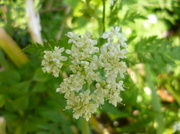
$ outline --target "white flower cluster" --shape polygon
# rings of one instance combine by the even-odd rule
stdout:
[[[120,92],[124,90],[123,87],[123,81],[117,79],[119,75],[122,79],[126,70],[126,64],[121,59],[126,58],[125,53],[126,55],[126,42],[125,44],[126,39],[124,35],[120,31],[120,27],[116,27],[105,33],[101,37],[107,40],[100,48],[96,47],[97,43],[97,40],[92,39],[90,33],[88,32],[84,35],[80,36],[79,34],[75,34],[71,32],[67,33],[67,36],[71,39],[67,42],[72,44],[71,50],[66,50],[66,53],[70,55],[69,57],[71,61],[71,65],[69,67],[72,72],[72,74],[61,83],[59,88],[57,88],[57,92],[64,93],[67,101],[66,109],[73,109],[73,117],[77,119],[80,117],[84,117],[87,121],[91,116],[91,114],[95,112],[98,107],[103,104],[106,99],[107,101],[115,106],[122,101],[120,96]],[[56,61],[67,60],[60,54],[64,50],[57,49],[60,51],[59,56],[59,60],[56,59],[54,55],[50,56],[49,57],[50,52],[45,52],[44,62],[48,64],[42,64],[46,72],[54,74],[54,70],[48,71],[46,69],[56,69],[57,74],[57,66],[60,67],[59,62]],[[59,65],[53,65],[57,63]],[[54,52],[50,53],[54,54]],[[51,67],[54,66],[54,68]]]
[[[122,100],[119,95],[120,95],[120,91],[122,91],[124,90],[122,86],[123,85],[123,81],[117,81],[118,73],[122,79],[123,77],[124,79],[124,73],[126,72],[127,66],[126,68],[126,63],[122,61],[119,60],[122,59],[126,58],[125,53],[126,55],[127,51],[125,48],[127,47],[127,44],[124,42],[127,40],[123,34],[123,33],[118,32],[120,31],[120,27],[113,27],[112,26],[111,31],[105,32],[102,36],[102,38],[107,39],[107,43],[103,44],[100,50],[100,56],[99,56],[101,67],[103,67],[105,75],[106,83],[108,91],[108,94],[105,96],[109,101],[111,103],[115,106],[117,106],[117,103],[122,101],[120,100]]]
[[[64,50],[64,48],[55,47],[54,50],[55,51],[44,51],[45,55],[44,56],[44,60],[43,58],[41,65],[42,63],[43,69],[42,67],[43,72],[52,73],[52,75],[56,76],[54,77],[59,77],[59,73],[63,64],[61,61],[63,61],[67,60],[67,57],[61,55],[61,54]]]

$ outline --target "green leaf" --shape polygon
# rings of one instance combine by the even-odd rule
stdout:
[[[29,97],[27,96],[23,96],[21,97],[20,97],[12,101],[14,102],[12,102],[13,108],[15,110],[19,110],[17,111],[21,110],[24,110],[28,108],[29,102]]]
[[[22,134],[23,132],[23,125],[19,125],[19,127],[18,125],[14,131],[14,134]]]
[[[120,12],[122,7],[120,7],[122,6],[118,7],[113,6],[111,7],[112,9],[109,16],[108,15],[109,21],[109,25],[113,25],[117,22],[119,21],[118,13]],[[114,7],[115,7],[115,8],[114,9]]]
[[[149,43],[151,43],[158,37],[156,36],[149,36],[151,37],[146,37],[141,39],[136,45],[135,50],[138,51],[148,51],[147,46],[148,48]]]
[[[175,46],[174,48],[170,48],[170,52],[169,50],[168,55],[174,59],[179,60],[180,60],[180,46]]]
[[[61,116],[54,108],[54,110],[42,109],[40,110],[42,111],[39,111],[42,117],[46,117],[46,119],[56,122],[60,122],[62,117]]]
[[[68,39],[69,38],[65,37],[62,39],[57,41],[53,40],[48,40],[50,41],[43,42],[43,45],[41,45],[37,43],[29,45],[21,51],[26,52],[27,52],[34,55],[35,54],[41,54],[45,51],[51,51],[53,50],[55,46],[64,47],[66,48],[70,46],[71,45],[67,45]]]
[[[31,81],[29,80],[25,81],[23,81],[20,83],[15,84],[17,85],[13,85],[12,90],[13,93],[14,91],[14,95],[16,91],[18,94],[18,92],[22,95],[23,94],[27,94],[29,91],[29,87],[31,83]],[[11,90],[8,91],[11,92]]]
[[[38,68],[35,73],[33,79],[34,80],[38,82],[43,82],[47,81],[48,77],[46,76],[48,76],[46,72],[45,74],[42,70],[42,68]]]
[[[154,53],[151,53],[152,57],[154,61],[157,61],[157,64],[165,64],[163,61],[163,59],[161,55],[157,53],[158,54]]]
[[[138,19],[145,19],[147,18],[139,13],[137,13],[137,11],[130,10],[126,12],[126,15],[125,13],[123,20],[122,18],[122,23],[127,25],[127,23],[131,22],[135,23],[135,20]]]
[[[9,96],[7,97],[9,98],[14,98],[27,94],[29,91],[30,81],[24,81],[20,83],[16,83],[9,86],[5,86],[4,88],[5,89],[0,92]]]
[[[11,85],[14,83],[19,82],[21,78],[20,74],[15,70],[11,69],[12,70],[5,70],[1,72],[0,73],[0,82],[4,84]]]
[[[130,5],[129,6],[137,3],[137,1],[135,0],[123,0],[124,2],[124,4]]]
[[[35,92],[42,92],[46,90],[47,88],[45,84],[40,82],[37,82],[34,87],[32,91]]]
[[[53,50],[54,42],[56,41],[46,41],[48,42],[43,42],[43,45],[36,43],[29,45],[22,50],[23,52],[27,52],[31,54],[39,54],[44,51],[47,50]]]
[[[175,62],[168,57],[169,56],[163,55],[162,55],[164,62],[168,64],[174,64]]]
[[[178,54],[170,54],[173,52],[171,51],[175,51],[175,53],[177,53],[176,50],[176,47],[175,47],[171,45],[171,41],[166,40],[162,39],[157,39],[157,37],[155,36],[151,36],[147,38],[143,38],[137,43],[135,47],[135,52],[138,54],[138,58],[142,63],[146,63],[151,64],[156,63],[158,65],[163,65],[165,68],[165,64],[174,64],[173,56],[175,58],[177,58],[179,57]]]
[[[33,44],[29,45],[22,50],[23,52],[27,52],[33,54],[39,53],[39,49],[40,51],[43,47],[43,46],[37,43],[35,44]]]
[[[59,123],[61,124],[62,130],[64,134],[72,134],[71,124],[69,120],[67,120],[66,116],[64,114],[57,112],[59,111],[53,110],[48,110],[42,109],[40,110],[39,111],[39,112],[42,117],[54,122]]]
[[[102,106],[102,111],[105,111],[103,112],[108,113],[111,117],[113,119],[124,117],[128,117],[129,115],[129,113],[125,113],[120,111],[118,108],[113,106],[112,104],[106,103],[106,104]]]
[[[127,41],[127,45],[128,44],[136,38],[138,36],[130,36]]]
[[[65,3],[69,6],[73,8],[77,6],[79,2],[79,1],[66,0]]]
[[[5,96],[2,94],[0,94],[0,108],[3,107],[6,101]]]
[[[3,67],[8,68],[8,63],[5,58],[4,55],[4,54],[1,48],[0,49],[0,65],[5,66]]]

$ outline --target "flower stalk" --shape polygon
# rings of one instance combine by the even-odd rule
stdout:
[[[103,15],[102,20],[102,26],[103,24],[102,28],[103,30],[101,31],[105,32],[105,15],[106,7],[105,0],[102,0],[103,6],[103,12],[102,17]]]
[[[85,118],[82,118],[82,134],[90,134],[89,124],[88,120],[87,122]]]

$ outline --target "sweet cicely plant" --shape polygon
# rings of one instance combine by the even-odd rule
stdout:
[[[63,81],[56,90],[58,92],[63,93],[67,103],[66,109],[73,109],[73,117],[77,119],[80,117],[82,117],[88,121],[92,114],[96,112],[97,108],[104,104],[105,100],[117,107],[117,103],[121,103],[122,99],[120,96],[121,91],[124,91],[123,85],[123,81],[117,78],[124,78],[124,74],[127,68],[125,63],[122,59],[126,58],[125,54],[127,53],[126,46],[128,45],[124,42],[127,40],[124,35],[124,34],[120,32],[120,27],[112,27],[111,30],[103,33],[101,37],[106,41],[99,47],[97,47],[98,40],[92,39],[90,31],[85,33],[87,34],[82,35],[71,33],[73,32],[68,32],[67,35],[69,38],[68,42],[71,46],[71,49],[64,50],[65,48],[57,46],[54,47],[54,50],[50,51],[44,51],[44,58],[42,61],[43,71],[51,74],[56,77],[59,77],[59,74],[62,73],[61,68],[66,65],[63,63],[67,60],[70,61],[68,66],[72,73],[66,79],[65,77]],[[66,56],[62,54],[65,52]]]

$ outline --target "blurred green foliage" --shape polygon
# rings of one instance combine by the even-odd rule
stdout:
[[[180,45],[180,2],[175,0],[165,1],[167,0],[155,0],[149,1],[137,0],[117,0],[112,7],[107,0],[81,0],[77,1],[65,0],[41,0],[35,3],[35,9],[39,10],[42,29],[42,35],[44,42],[44,46],[32,43],[28,30],[25,14],[25,2],[20,0],[2,0],[0,3],[0,26],[4,28],[8,33],[22,48],[26,47],[24,50],[30,58],[28,62],[20,68],[17,68],[9,59],[2,49],[0,49],[0,116],[5,117],[7,124],[7,134],[63,134],[80,133],[81,128],[80,124],[81,120],[76,120],[72,118],[71,111],[64,110],[66,103],[62,94],[57,94],[55,90],[63,78],[55,78],[42,72],[41,67],[42,52],[45,50],[51,50],[54,46],[69,47],[65,35],[68,31],[73,31],[77,33],[85,33],[85,31],[90,31],[94,38],[98,38],[104,30],[108,29],[112,26],[121,26],[123,31],[128,39],[128,52],[126,61],[129,69],[125,81],[126,90],[121,94],[124,105],[120,104],[116,107],[107,103],[94,115],[97,121],[112,134],[126,133],[135,134],[146,133],[150,134],[159,133],[167,134],[174,133],[179,133],[174,131],[174,125],[179,122],[180,114],[179,108],[180,104]],[[91,122],[91,128],[95,134],[94,124]],[[69,74],[70,72],[65,68],[62,69]],[[158,92],[158,95],[152,92]],[[161,122],[160,126],[156,125]],[[106,3],[104,8],[103,3]]]

